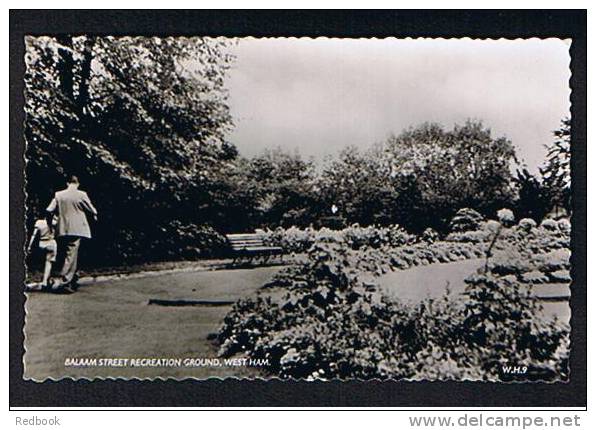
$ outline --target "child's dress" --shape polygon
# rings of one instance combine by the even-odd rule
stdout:
[[[53,231],[49,227],[45,219],[36,220],[35,227],[39,232],[39,248],[46,252],[46,261],[55,262],[57,253],[57,244],[55,240]]]

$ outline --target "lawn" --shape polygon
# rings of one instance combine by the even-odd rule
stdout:
[[[75,295],[61,295],[29,293],[26,305],[25,378],[39,380],[69,376],[77,378],[118,376],[125,377],[153,378],[158,376],[178,378],[189,377],[201,378],[234,376],[238,377],[258,375],[258,369],[245,367],[141,368],[64,367],[65,358],[127,358],[144,357],[167,358],[207,358],[216,356],[217,348],[207,337],[216,331],[231,306],[168,306],[148,305],[149,299],[179,300],[234,301],[248,295],[269,280],[280,267],[264,267],[253,269],[188,272],[134,279],[97,283],[83,286]]]
[[[64,367],[65,358],[212,358],[217,356],[217,347],[207,337],[217,331],[231,306],[225,303],[249,296],[282,268],[277,266],[245,269],[170,273],[139,278],[114,280],[87,284],[74,295],[58,295],[39,293],[29,293],[26,305],[25,378],[42,380],[46,377],[59,378],[66,376],[77,378],[107,377],[111,376],[149,378],[161,377],[168,378],[249,377],[262,376],[261,369],[254,367],[220,366],[198,367],[125,367],[119,368],[97,367]],[[463,292],[465,278],[483,263],[476,259],[445,264],[433,264],[387,274],[379,279],[383,292],[408,301],[417,301],[427,297],[439,297],[448,285],[455,294]],[[570,310],[567,302],[545,303],[545,313],[568,321]],[[192,306],[164,306],[147,304],[151,299],[165,301],[189,301],[210,302],[206,305]]]

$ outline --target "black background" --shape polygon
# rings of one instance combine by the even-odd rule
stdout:
[[[214,407],[221,406],[234,407],[335,406],[358,407],[473,407],[477,406],[524,407],[542,406],[559,407],[587,407],[586,362],[586,130],[586,10],[532,11],[415,11],[385,10],[363,11],[256,11],[118,10],[89,11],[73,10],[34,11],[10,10],[10,17],[10,298],[10,407],[124,407],[129,406]],[[23,259],[24,229],[23,87],[24,63],[24,35],[49,35],[58,33],[112,35],[179,35],[220,36],[438,37],[507,38],[550,37],[571,38],[572,164],[573,210],[572,225],[572,333],[571,380],[567,383],[533,383],[517,384],[469,382],[339,382],[255,381],[234,379],[197,381],[192,380],[178,381],[80,381],[64,380],[39,383],[23,380],[24,272]]]

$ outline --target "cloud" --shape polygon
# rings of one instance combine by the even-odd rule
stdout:
[[[232,49],[237,58],[227,83],[230,94],[230,106],[237,125],[230,139],[244,155],[253,155],[267,148],[279,146],[319,159],[348,145],[354,145],[364,148],[406,128],[427,121],[438,122],[449,128],[470,118],[481,119],[496,135],[509,137],[518,149],[518,153],[534,171],[545,157],[544,145],[552,141],[552,132],[569,112],[569,47],[567,42],[555,39],[479,41],[472,40],[392,39],[373,40],[361,39],[279,39],[243,39]]]

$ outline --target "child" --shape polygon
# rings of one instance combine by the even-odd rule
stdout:
[[[43,278],[41,285],[40,284],[41,289],[47,288],[53,264],[56,260],[57,250],[57,244],[54,235],[54,222],[52,215],[48,214],[46,219],[38,219],[35,223],[34,229],[28,248],[29,254],[38,235],[39,237],[39,249],[45,252],[45,264]]]

